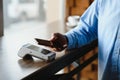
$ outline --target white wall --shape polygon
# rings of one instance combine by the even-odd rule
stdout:
[[[46,2],[47,7],[46,11],[47,11],[46,15],[47,21],[47,23],[49,23],[53,22],[57,20],[59,20],[60,16],[59,17],[60,11],[60,6],[59,8],[60,2],[60,0],[47,0],[47,4]]]
[[[46,7],[47,5],[46,10],[46,20],[47,24],[53,23],[59,21],[60,23],[64,23],[64,19],[65,15],[64,16],[65,8],[65,0],[47,0],[46,3]],[[64,29],[64,25],[62,25],[61,28]]]

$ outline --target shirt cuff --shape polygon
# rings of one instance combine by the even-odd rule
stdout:
[[[67,39],[68,44],[66,45],[68,45],[67,48],[70,49],[72,45],[73,41],[73,40],[70,34],[68,33],[65,34],[65,35]]]

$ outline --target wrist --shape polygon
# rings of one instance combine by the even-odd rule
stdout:
[[[68,44],[68,37],[65,35],[64,35],[67,46]]]

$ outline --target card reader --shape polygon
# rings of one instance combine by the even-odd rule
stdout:
[[[32,56],[45,60],[46,61],[50,61],[55,59],[56,55],[55,53],[49,50],[45,49],[41,47],[36,46],[28,43],[28,44],[23,45],[18,52],[18,56],[22,57],[20,58],[25,58],[25,56],[30,55],[28,56]]]

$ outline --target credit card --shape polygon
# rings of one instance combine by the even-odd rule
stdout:
[[[52,47],[52,42],[51,42],[47,40],[35,38],[35,40],[39,43],[37,44],[42,45]]]

